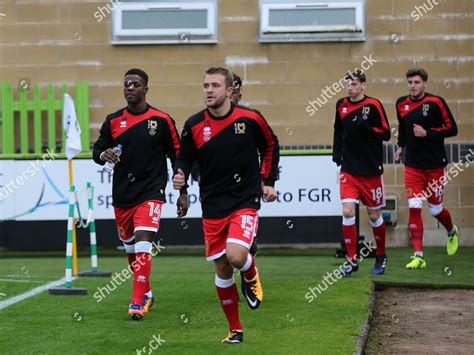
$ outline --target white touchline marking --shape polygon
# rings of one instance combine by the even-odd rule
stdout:
[[[22,294],[15,296],[4,301],[0,302],[0,310],[8,307],[12,305],[34,296],[50,288],[55,287],[61,285],[65,283],[65,278],[61,278],[61,279],[54,281],[48,283],[41,286],[37,287]],[[73,277],[73,280],[77,279],[77,277]]]

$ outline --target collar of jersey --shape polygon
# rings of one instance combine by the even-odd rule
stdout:
[[[347,96],[347,102],[350,104],[356,104],[360,103],[366,99],[367,97],[365,94],[364,96],[361,100],[355,101],[351,101],[349,96],[348,98]]]
[[[131,115],[134,116],[138,116],[142,115],[147,112],[150,108],[151,107],[147,104],[145,109],[143,111],[139,112],[134,112],[128,109],[128,107],[126,107],[126,112]]]
[[[231,116],[234,110],[235,106],[232,102],[231,105],[231,107],[229,111],[223,116],[218,117],[213,115],[208,108],[206,110],[210,118],[217,120],[223,120]]]
[[[428,95],[426,94],[429,94],[425,92],[422,98],[418,99],[414,100],[416,99],[413,99],[409,94],[408,96],[409,100],[414,103],[416,103],[424,100]]]

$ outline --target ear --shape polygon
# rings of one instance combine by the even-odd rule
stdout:
[[[234,90],[233,86],[229,86],[228,88],[227,86],[226,93],[226,97],[231,97],[233,94]]]
[[[147,94],[148,90],[148,86],[147,85],[144,89],[145,94]]]

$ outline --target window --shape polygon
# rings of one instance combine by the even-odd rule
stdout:
[[[319,2],[312,0],[289,1],[279,0],[260,0],[260,42],[307,42],[330,41],[365,41],[365,0],[330,0],[323,2]]]
[[[181,44],[204,43],[217,43],[217,30],[218,26],[217,15],[217,0],[189,1],[177,1],[171,2],[158,0],[152,1],[143,1],[123,0],[116,4],[112,19],[113,33],[112,44]]]

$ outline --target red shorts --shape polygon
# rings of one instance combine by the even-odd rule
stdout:
[[[350,202],[359,203],[360,200],[367,208],[377,209],[385,206],[385,195],[382,175],[378,176],[362,176],[352,175],[346,172],[340,172],[340,190],[341,202]]]
[[[257,232],[258,226],[258,219],[257,210],[253,209],[241,209],[226,217],[214,219],[203,219],[203,226],[206,248],[206,257],[208,261],[215,260],[225,254],[226,250],[226,244],[229,242],[240,244],[248,249],[252,246],[253,239]]]
[[[444,192],[448,180],[446,176],[446,168],[444,167],[433,169],[418,169],[406,166],[405,167],[405,186],[408,200],[415,198],[422,200],[427,199],[430,204],[434,205],[438,205],[443,202]]]
[[[115,215],[119,238],[124,242],[127,243],[133,242],[135,232],[139,230],[155,232],[158,232],[161,215],[161,211],[163,202],[158,200],[149,200],[131,208],[114,208]]]

